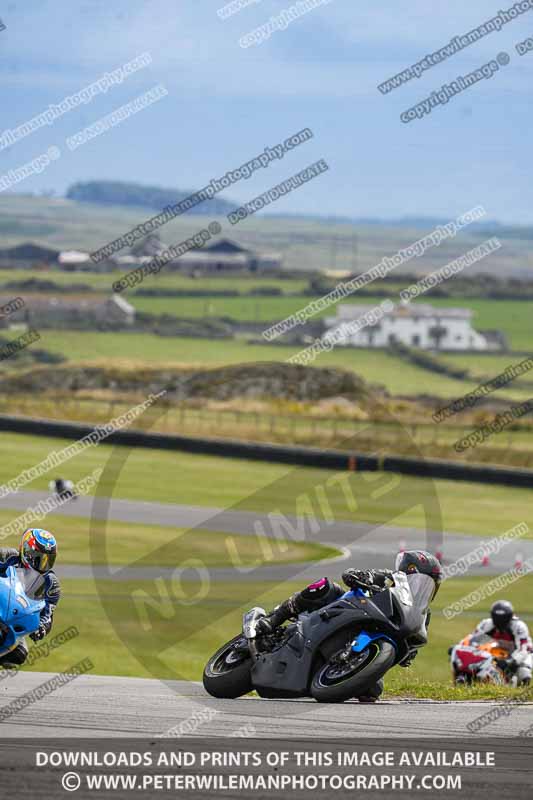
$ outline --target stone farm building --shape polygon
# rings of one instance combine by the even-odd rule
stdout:
[[[24,324],[35,328],[46,327],[97,329],[113,328],[111,329],[128,328],[135,323],[135,308],[120,295],[114,294],[109,297],[63,296],[29,294],[24,296],[25,306],[0,321],[0,327]],[[0,297],[0,306],[12,301],[14,297]]]
[[[472,326],[473,311],[463,308],[437,308],[430,305],[408,305],[398,304],[375,325],[369,325],[345,337],[343,344],[361,347],[384,348],[396,342],[412,347],[424,349],[467,351],[495,351],[507,349],[504,335],[498,331],[477,331]],[[325,324],[328,329],[333,329],[344,323],[354,322],[370,310],[371,305],[340,304],[337,308],[337,317],[326,317]]]

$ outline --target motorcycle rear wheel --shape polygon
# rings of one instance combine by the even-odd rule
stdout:
[[[203,684],[205,689],[212,697],[234,699],[246,694],[252,690],[251,671],[252,662],[250,656],[236,648],[237,643],[243,643],[243,636],[240,635],[223,645],[207,662],[203,675]]]
[[[374,685],[394,664],[396,657],[396,651],[392,644],[384,640],[380,639],[372,642],[360,653],[353,653],[345,662],[341,661],[339,657],[345,653],[346,648],[333,654],[326,663],[321,665],[313,677],[310,690],[312,695],[317,702],[343,702],[352,698],[364,695],[369,686]]]

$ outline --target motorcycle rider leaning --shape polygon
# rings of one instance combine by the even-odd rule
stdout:
[[[513,606],[509,601],[501,600],[493,604],[491,610],[491,616],[481,621],[471,636],[476,637],[484,637],[488,636],[498,642],[502,649],[509,650],[509,658],[499,660],[499,666],[510,674],[515,675],[517,685],[527,685],[531,682],[533,663],[533,644],[529,632],[528,626],[514,614]]]
[[[4,571],[10,566],[14,566],[20,570],[19,574],[28,597],[39,600],[44,600],[45,604],[40,614],[40,624],[38,629],[29,636],[35,642],[45,637],[51,630],[54,611],[60,599],[61,594],[59,581],[52,569],[56,560],[57,546],[55,537],[48,531],[37,528],[30,528],[23,533],[19,549],[11,548],[0,548],[0,572]],[[26,661],[29,651],[24,639],[20,639],[14,648],[0,657],[0,667],[9,668],[18,668]]]
[[[257,635],[268,635],[285,622],[297,618],[300,613],[315,611],[339,599],[346,592],[339,584],[325,577],[296,592],[276,607],[266,616],[257,621]],[[430,575],[434,580],[436,585],[434,597],[442,581],[442,569],[440,563],[436,557],[425,551],[407,551],[397,554],[394,572],[403,572],[408,575],[416,572]],[[352,590],[360,589],[372,595],[394,585],[393,570],[358,570],[351,568],[342,573],[342,581]],[[358,698],[362,702],[375,702],[383,690],[383,681],[379,680],[366,696]],[[404,661],[399,665],[406,667],[410,665],[417,653],[409,659]],[[425,623],[427,629],[430,619],[430,611],[428,608]]]

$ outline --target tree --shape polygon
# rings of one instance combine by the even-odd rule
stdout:
[[[448,333],[448,329],[445,327],[437,323],[437,324],[431,327],[428,332],[431,339],[435,342],[435,346],[437,350],[440,349],[440,344],[442,340]]]

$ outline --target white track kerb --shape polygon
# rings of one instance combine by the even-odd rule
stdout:
[[[4,498],[17,491],[38,478],[48,473],[51,469],[63,464],[81,453],[87,448],[97,445],[113,433],[125,427],[137,418],[160,398],[166,394],[166,389],[155,395],[150,394],[147,400],[92,431],[81,439],[59,451],[51,451],[43,461],[31,468],[23,471],[19,475],[0,487],[0,498]]]

